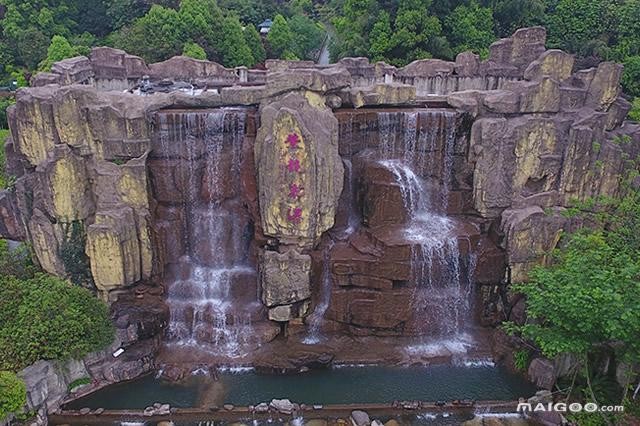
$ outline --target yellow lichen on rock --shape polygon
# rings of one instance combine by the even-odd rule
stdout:
[[[118,190],[124,202],[135,209],[148,208],[148,198],[145,175],[140,178],[125,168],[118,182]]]
[[[99,291],[107,292],[117,288],[133,284],[141,278],[141,260],[138,239],[132,209],[122,209],[96,215],[95,223],[89,226],[87,232],[87,238],[86,253],[90,260],[91,269],[95,284]]]
[[[85,167],[81,159],[74,157],[68,152],[56,160],[49,176],[50,188],[53,200],[54,212],[56,218],[64,222],[70,222],[83,219],[87,216],[89,207],[86,193],[87,191],[88,180]]]
[[[514,151],[516,158],[516,165],[513,184],[515,194],[519,193],[530,178],[541,178],[543,172],[540,168],[542,161],[541,156],[554,152],[557,143],[556,130],[553,121],[536,121],[531,129],[524,134],[516,143]],[[546,191],[550,189],[548,182],[546,187],[541,190]]]
[[[17,131],[15,137],[16,146],[19,152],[25,156],[31,165],[36,166],[46,159],[48,152],[53,149],[55,138],[55,129],[53,120],[46,114],[43,111],[44,106],[39,102],[32,102],[30,103],[20,104],[17,106],[23,119],[16,121],[16,125]]]

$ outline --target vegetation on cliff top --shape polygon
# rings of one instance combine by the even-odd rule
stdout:
[[[266,58],[316,59],[327,32],[332,34],[331,52],[334,60],[347,56],[361,55],[403,66],[415,59],[432,58],[453,59],[457,53],[468,49],[486,57],[491,42],[524,26],[543,25],[548,29],[548,47],[561,48],[577,54],[580,66],[590,66],[601,60],[615,60],[625,63],[624,88],[631,96],[640,96],[640,0],[457,0],[443,1],[421,0],[147,0],[99,0],[89,3],[79,0],[53,0],[42,2],[23,0],[2,0],[0,11],[0,85],[8,85],[16,79],[21,86],[36,69],[47,69],[54,62],[64,57],[87,53],[92,46],[105,45],[122,48],[151,62],[159,61],[181,53],[202,58],[202,50],[208,59],[220,62],[228,66],[240,65],[253,66]],[[273,19],[272,32],[263,43],[255,43],[256,26],[266,19]]]

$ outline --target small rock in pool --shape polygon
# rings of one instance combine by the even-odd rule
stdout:
[[[366,412],[359,410],[353,410],[351,413],[351,420],[354,426],[367,426],[371,424],[371,421],[369,416]]]
[[[223,408],[228,411],[231,411],[236,407],[232,404],[225,404],[224,403]]]
[[[81,415],[86,415],[90,413],[91,409],[87,407],[85,407],[81,409],[80,412]]]
[[[105,411],[104,408],[99,408],[94,411],[95,416],[96,415],[100,415]]]
[[[313,407],[314,410],[319,410],[323,409],[323,405],[318,404],[314,404]]]
[[[295,405],[291,401],[287,399],[273,399],[269,405],[280,413],[285,414],[292,414],[295,409]]]
[[[254,412],[259,413],[265,413],[269,411],[269,405],[263,402],[254,407]]]

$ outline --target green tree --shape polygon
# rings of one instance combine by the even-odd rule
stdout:
[[[266,52],[261,38],[256,28],[253,24],[248,24],[245,28],[243,33],[245,41],[250,50],[255,61],[255,63],[263,63],[266,58]]]
[[[181,53],[181,48],[188,39],[183,30],[183,25],[177,10],[163,7],[155,4],[145,15],[137,19],[129,26],[124,27],[111,36],[111,43],[117,47],[144,58],[147,62],[157,62]]]
[[[306,16],[300,15],[293,15],[288,22],[293,38],[292,52],[298,57],[303,59],[314,60],[317,58],[320,49],[324,40],[325,34],[324,28],[319,24]]]
[[[369,48],[369,56],[372,61],[389,61],[388,57],[391,47],[391,42],[392,32],[389,14],[385,11],[382,11],[379,15],[378,19],[374,25],[369,36],[370,47]]]
[[[65,360],[71,358],[78,359],[93,351],[99,350],[110,344],[114,336],[114,329],[109,319],[108,308],[105,303],[95,298],[91,292],[55,277],[43,274],[39,274],[32,278],[24,280],[11,276],[4,275],[0,277],[0,368],[16,371],[40,359]]]
[[[632,104],[632,108],[629,113],[629,119],[633,120],[637,122],[640,122],[640,97],[636,97],[635,99],[634,97]]]
[[[458,53],[471,50],[479,54],[483,57],[488,57],[488,47],[495,39],[493,32],[494,23],[491,9],[480,6],[477,1],[471,0],[468,5],[461,5],[455,8],[451,14],[445,19],[445,27],[449,40],[454,47],[454,52]]]
[[[184,30],[184,34],[192,40],[202,46],[207,53],[213,57],[221,58],[219,53],[217,47],[225,37],[223,26],[223,15],[215,0],[182,0],[180,4],[179,13],[180,24]]]
[[[286,20],[282,15],[278,14],[274,18],[272,26],[267,36],[267,40],[269,44],[270,55],[271,57],[282,58],[285,52],[290,52],[294,49],[293,42],[293,35],[289,26]]]
[[[507,37],[517,30],[517,29],[536,25],[544,25],[546,17],[546,6],[544,0],[529,0],[525,1],[519,0],[485,0],[480,3],[493,11],[495,30],[499,37]]]
[[[12,413],[16,413],[23,409],[27,402],[26,397],[26,385],[15,373],[8,371],[0,371],[0,420],[5,420],[8,415]]]
[[[203,60],[207,59],[206,53],[202,47],[196,43],[192,42],[188,42],[184,44],[182,55],[196,59]]]
[[[640,96],[640,55],[636,55],[625,58],[623,75],[621,81],[624,91],[628,94],[636,97]]]
[[[584,213],[584,221],[598,226],[597,230],[584,230],[569,236],[567,243],[560,249],[555,251],[552,266],[535,268],[530,274],[531,282],[514,285],[514,290],[526,295],[527,322],[522,325],[508,324],[507,329],[535,342],[546,356],[553,357],[561,353],[571,353],[581,356],[585,362],[590,355],[606,345],[616,351],[618,358],[632,361],[640,359],[640,312],[637,308],[640,304],[640,191],[627,185],[628,194],[619,202],[604,201],[589,207],[590,212]]]
[[[264,0],[219,0],[218,2],[220,7],[226,11],[239,17],[242,22],[258,25],[266,19],[275,15],[278,9],[282,9],[282,1]]]
[[[222,26],[224,35],[222,43],[219,50],[223,60],[224,65],[228,67],[245,66],[251,67],[255,64],[255,60],[249,47],[244,37],[243,30],[238,18],[234,16],[229,16],[224,19]]]
[[[550,8],[549,19],[547,27],[549,35],[549,45],[584,55],[592,54],[593,42],[606,35],[614,32],[610,26],[611,22],[611,0],[559,0],[555,6]],[[604,43],[608,40],[600,40]]]
[[[336,36],[332,40],[330,47],[331,56],[334,61],[346,56],[366,56],[369,50],[369,44],[367,35],[374,24],[379,13],[378,5],[375,0],[345,0],[340,14],[334,18],[332,22],[336,31]]]
[[[49,71],[54,63],[72,57],[77,56],[78,52],[67,40],[65,37],[58,35],[54,35],[47,51],[47,57],[39,66],[40,70]]]
[[[391,62],[396,65],[401,66],[415,60],[429,58],[433,56],[443,56],[449,53],[443,49],[440,51],[436,51],[434,41],[442,34],[442,27],[438,18],[425,12],[431,4],[431,0],[400,0],[398,10],[394,24],[394,33],[392,37],[392,47]]]

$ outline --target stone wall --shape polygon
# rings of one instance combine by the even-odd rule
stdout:
[[[334,225],[345,224],[338,197],[345,190],[342,159],[359,151],[358,141],[339,139],[345,111],[356,109],[359,129],[373,137],[366,143],[378,144],[375,128],[367,129],[367,111],[379,108],[425,108],[435,101],[459,116],[448,212],[466,223],[465,234],[481,247],[486,266],[476,273],[485,324],[505,319],[511,310],[504,290],[509,282],[526,280],[529,268],[546,260],[546,255],[557,243],[561,230],[571,226],[561,213],[575,199],[620,195],[620,180],[640,151],[639,125],[623,121],[631,105],[619,95],[620,65],[605,62],[593,69],[575,71],[573,56],[557,50],[545,50],[545,30],[538,27],[518,30],[513,36],[494,43],[485,62],[469,52],[458,55],[455,62],[420,60],[399,69],[383,63],[371,64],[364,58],[346,58],[331,66],[318,67],[306,62],[270,61],[267,71],[228,69],[214,63],[179,57],[148,66],[139,58],[111,48],[94,48],[89,58],[74,58],[55,64],[51,72],[35,76],[32,87],[19,90],[16,105],[8,111],[12,137],[6,147],[10,173],[18,177],[14,190],[0,196],[1,235],[30,241],[38,261],[46,271],[66,278],[70,271],[64,253],[71,249],[85,253],[87,286],[95,288],[102,298],[113,301],[140,282],[155,284],[171,254],[161,234],[174,217],[156,186],[164,175],[152,154],[157,111],[247,106],[256,109],[255,164],[242,164],[246,188],[244,202],[255,226],[253,254],[258,261],[262,297],[272,319],[284,321],[305,315],[319,285],[315,262],[317,245]],[[348,318],[347,312],[360,312],[356,326],[366,331],[395,327],[406,312],[389,308],[383,317],[370,311],[384,305],[383,298],[392,297],[397,308],[403,304],[401,285],[403,270],[389,253],[378,250],[385,239],[368,237],[335,245],[332,256],[340,271],[361,271],[331,282],[337,295],[348,290],[361,296],[337,299],[328,310],[336,318]],[[362,158],[360,185],[366,193],[366,225],[370,227],[402,214],[396,187]],[[159,90],[147,95],[132,90],[146,74]],[[185,84],[202,89],[198,92],[177,90]],[[358,307],[354,299],[367,301]]]

